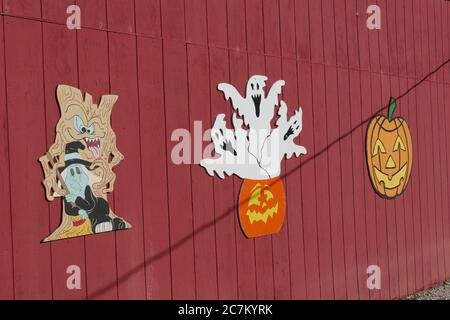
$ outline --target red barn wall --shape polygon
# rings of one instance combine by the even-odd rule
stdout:
[[[419,82],[450,57],[450,3],[442,0],[308,0],[76,0],[82,11],[82,30],[71,31],[66,28],[66,9],[74,0],[3,0],[0,21],[0,204],[0,299],[302,299],[376,299],[399,298],[450,278],[449,164],[450,68],[448,64]],[[170,140],[173,129],[186,128],[193,132],[194,121],[202,121],[205,129],[210,128],[217,113],[230,113],[232,109],[215,87],[220,82],[230,82],[243,91],[249,75],[267,74],[270,84],[281,78],[287,82],[282,96],[289,106],[303,106],[305,124],[299,141],[309,149],[308,156],[284,162],[283,170],[287,196],[287,219],[280,234],[252,240],[246,239],[240,229],[236,209],[241,181],[237,178],[210,178],[199,165],[174,165],[170,156],[175,143]],[[60,224],[60,202],[47,203],[41,183],[43,176],[38,160],[53,142],[59,113],[54,91],[57,84],[73,85],[99,99],[101,94],[112,93],[120,95],[112,116],[119,148],[126,158],[116,169],[118,178],[111,202],[115,211],[133,224],[133,230],[44,244],[39,242]],[[413,88],[399,99],[398,113],[408,121],[414,140],[414,165],[410,184],[404,195],[390,201],[379,198],[372,189],[365,162],[365,132],[369,118],[387,104],[390,96],[398,97]],[[366,9],[371,3],[382,7],[382,30],[368,31]],[[380,265],[382,273],[382,289],[369,291],[366,285],[368,265]],[[82,290],[67,290],[67,266],[81,266]]]

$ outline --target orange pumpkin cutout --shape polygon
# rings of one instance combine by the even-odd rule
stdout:
[[[371,121],[368,128],[366,140],[366,148],[368,169],[373,187],[380,196],[387,199],[393,199],[404,192],[408,184],[412,169],[412,140],[409,128],[406,122],[403,118],[394,118],[394,113],[397,105],[395,99],[391,98],[388,117],[381,115],[375,116]]]
[[[262,236],[278,233],[281,229],[283,225],[285,217],[285,191],[283,181],[278,177],[270,180],[244,180],[240,193],[239,202],[239,215],[241,227],[243,231],[248,238],[252,238]]]

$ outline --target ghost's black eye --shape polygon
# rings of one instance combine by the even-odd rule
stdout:
[[[251,87],[253,91],[254,89],[254,84],[251,84]]]
[[[260,88],[259,84],[257,84],[257,90],[261,89]]]
[[[79,176],[81,173],[79,168],[77,166],[76,171]]]
[[[72,169],[70,169],[71,176],[74,176],[74,170]]]

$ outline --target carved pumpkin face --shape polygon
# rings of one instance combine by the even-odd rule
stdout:
[[[366,146],[368,169],[373,187],[381,197],[392,199],[402,194],[405,190],[409,180],[412,169],[412,141],[409,128],[405,120],[401,118],[392,117],[396,107],[396,101],[392,97],[388,117],[380,115],[373,118],[368,128]]]
[[[241,226],[246,236],[250,238],[277,233],[279,232],[283,224],[285,215],[285,193],[283,183],[279,178],[268,180],[244,180],[241,190],[239,199],[240,219]]]

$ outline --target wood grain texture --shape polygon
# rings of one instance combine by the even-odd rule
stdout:
[[[0,200],[3,205],[0,232],[0,299],[377,299],[400,298],[450,277],[450,144],[449,139],[450,63],[432,75],[428,73],[450,58],[450,4],[440,0],[347,0],[169,0],[76,0],[82,11],[82,30],[70,31],[66,26],[68,0],[2,0],[0,23]],[[298,140],[309,150],[307,156],[282,162],[283,181],[286,189],[286,220],[280,234],[248,240],[239,226],[237,203],[242,180],[232,176],[222,180],[208,176],[199,165],[175,165],[171,159],[173,131],[180,128],[192,133],[192,161],[199,160],[211,140],[202,133],[212,126],[217,114],[231,115],[232,108],[217,89],[217,83],[230,82],[243,92],[250,75],[268,75],[268,87],[279,78],[286,81],[282,96],[291,110],[300,106],[303,110],[303,130]],[[132,230],[46,244],[39,241],[60,223],[60,202],[46,203],[38,159],[53,140],[59,116],[55,94],[56,85],[64,83],[92,93],[95,102],[102,94],[119,94],[112,121],[125,159],[117,169],[116,190],[109,200],[114,210],[133,225]],[[402,197],[388,201],[374,194],[365,162],[365,135],[368,122],[374,114],[383,113],[390,96],[400,97],[397,115],[406,119],[411,130],[414,158],[410,183]],[[367,30],[368,5],[377,3],[382,9],[382,30]],[[367,266],[380,265],[382,273],[382,290],[367,290]],[[82,290],[67,290],[67,266],[80,265]],[[202,121],[202,130],[197,129],[195,122]]]

